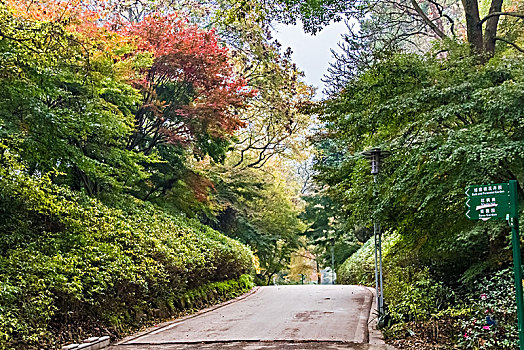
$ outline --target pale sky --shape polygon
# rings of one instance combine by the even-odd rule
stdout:
[[[273,34],[276,39],[282,44],[283,52],[288,46],[293,50],[292,59],[297,65],[299,69],[305,72],[305,82],[316,87],[317,87],[317,98],[321,98],[324,85],[321,80],[324,74],[326,74],[329,66],[329,62],[333,60],[332,54],[330,50],[332,48],[339,52],[337,44],[341,38],[341,34],[346,32],[347,28],[344,22],[338,22],[330,25],[314,36],[304,33],[301,23],[294,26],[275,24]]]

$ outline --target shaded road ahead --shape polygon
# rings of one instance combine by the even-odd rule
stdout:
[[[147,333],[139,336],[127,338],[111,350],[182,349],[301,349],[386,349],[386,346],[368,346],[368,321],[371,314],[372,294],[367,288],[356,286],[332,285],[303,285],[299,286],[283,286],[261,287],[254,293],[245,298],[193,317],[175,321],[161,328],[151,330]]]

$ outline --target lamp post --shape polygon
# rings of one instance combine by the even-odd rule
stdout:
[[[375,214],[373,217],[374,225],[375,260],[375,271],[376,295],[379,315],[382,315],[384,311],[383,288],[382,258],[382,249],[381,228],[377,218]],[[374,189],[373,193],[374,197],[378,197],[377,182],[377,176],[379,173],[381,166],[382,159],[383,159],[390,155],[390,151],[385,151],[378,148],[374,148],[372,149],[361,153],[363,156],[370,160],[371,164],[371,174],[373,175]]]
[[[332,237],[330,240],[331,244],[331,266],[332,272],[331,270],[332,279],[332,283],[334,286],[335,282],[335,277],[334,260],[334,250],[335,238]],[[335,231],[331,231],[329,232],[333,232]]]

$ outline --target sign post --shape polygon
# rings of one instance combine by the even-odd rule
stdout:
[[[519,338],[519,345],[521,350],[524,350],[524,310],[522,278],[521,252],[520,247],[520,243],[518,209],[517,181],[513,180],[509,180],[510,198],[510,206],[509,221],[512,231],[513,260],[514,264],[515,285],[516,291],[518,320]]]
[[[519,208],[517,186],[517,180],[511,180],[507,183],[486,185],[477,185],[469,186],[466,190],[467,200],[466,204],[467,210],[466,215],[469,220],[481,220],[486,221],[490,219],[500,219],[507,220],[511,228],[514,271],[514,277],[516,292],[517,313],[518,319],[519,343],[520,350],[524,350],[524,308],[520,241],[519,226]]]

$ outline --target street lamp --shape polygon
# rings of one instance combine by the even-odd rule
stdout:
[[[332,283],[334,286],[335,282],[335,278],[334,259],[334,252],[335,238],[333,237],[330,238],[331,248],[331,266],[332,272],[331,270],[332,279]],[[330,231],[330,233],[334,233],[334,231]]]
[[[382,315],[384,311],[383,288],[382,258],[381,239],[381,228],[377,218],[374,214],[374,230],[375,252],[375,271],[376,293],[377,302],[379,314]],[[374,148],[372,149],[361,153],[363,156],[370,160],[371,164],[371,173],[374,179],[373,180],[375,187],[373,193],[374,197],[378,197],[377,184],[377,176],[380,170],[382,160],[391,154],[389,151],[382,150],[379,148]]]

